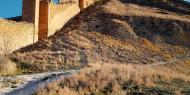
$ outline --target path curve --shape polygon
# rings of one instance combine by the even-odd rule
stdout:
[[[175,58],[171,60],[166,62],[162,61],[151,64],[145,65],[143,66],[147,67],[155,66],[159,65],[172,64],[184,61],[189,60],[190,60],[190,55],[186,55],[185,57],[181,58]]]
[[[39,87],[43,87],[47,85],[49,83],[57,80],[61,78],[68,77],[74,73],[78,72],[78,70],[70,70],[68,71],[67,71],[63,72],[65,71],[51,72],[41,73],[37,74],[25,75],[15,76],[18,78],[22,78],[26,79],[24,83],[16,88],[10,88],[12,87],[8,88],[0,89],[0,95],[32,95]]]

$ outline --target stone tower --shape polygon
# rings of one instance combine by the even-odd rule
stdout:
[[[49,29],[50,15],[50,4],[51,0],[23,0],[23,4],[22,19],[24,21],[26,21],[34,24],[34,27],[35,31],[33,37],[34,42],[38,40],[42,40],[47,38],[48,36],[48,32],[50,28]],[[81,10],[85,8],[86,8],[92,4],[94,0],[59,0],[58,3],[63,3],[62,5],[64,6],[64,1],[65,3],[70,2],[79,6]]]
[[[34,40],[37,39],[37,38],[35,38],[36,37],[38,37],[38,39],[39,40],[43,40],[41,39],[47,38],[48,27],[49,15],[49,4],[51,0],[23,0],[22,15],[22,20],[25,21],[32,23],[34,23],[34,28],[35,30],[34,37]],[[38,35],[35,35],[36,34]]]
[[[40,1],[39,10],[39,16],[38,31],[38,40],[42,40],[47,38],[48,36],[49,23],[50,13],[50,6],[49,5],[50,1],[46,0],[42,0]]]
[[[82,9],[86,8],[95,2],[97,0],[78,0],[78,3],[80,4],[78,4],[81,10]]]
[[[35,39],[37,39],[36,35],[38,31],[38,27],[39,17],[39,1],[41,0],[23,0],[22,9],[22,20],[28,22],[35,24],[34,25],[34,27],[35,31],[33,32],[35,32],[33,36],[33,40],[36,41]]]
[[[22,20],[25,21],[32,23],[37,22],[38,22],[36,18],[38,18],[39,6],[39,0],[23,0],[22,13]]]
[[[79,5],[80,9],[83,9],[84,7],[84,0],[79,0]]]

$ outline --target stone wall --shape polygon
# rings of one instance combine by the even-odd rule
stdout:
[[[23,47],[24,47],[38,41],[39,35],[45,36],[49,37],[48,36],[52,35],[57,31],[58,31],[71,19],[80,12],[80,9],[78,4],[76,3],[72,3],[64,4],[66,3],[58,4],[53,4],[51,3],[47,6],[49,6],[49,9],[47,14],[48,16],[43,17],[44,13],[42,11],[42,17],[39,16],[41,16],[39,13],[40,7],[40,0],[23,0],[23,15],[22,17],[23,21],[28,21],[26,22],[19,22],[11,21],[0,19],[0,54],[7,52],[11,53],[11,52]],[[39,34],[38,29],[38,23],[40,22],[39,18],[47,20],[47,22],[44,22],[42,19],[42,23],[47,23],[47,26],[42,26],[42,28],[45,27],[47,27],[47,33],[43,34]],[[85,6],[86,7],[93,3],[91,0],[90,1],[88,0],[88,3],[84,4]]]
[[[54,5],[50,7],[50,16],[51,14],[50,18],[51,16],[49,23],[49,27],[48,36],[52,35],[57,31],[61,29],[65,24],[66,23],[72,18],[80,12],[80,8],[77,6],[79,5],[73,4],[70,5],[66,4],[61,5],[63,4],[59,5]]]
[[[57,31],[61,29],[65,24],[66,23],[72,18],[79,13],[81,9],[80,10],[79,4],[79,0],[60,0],[60,4],[55,4],[51,3],[50,6],[50,17],[49,21],[50,19],[49,23],[48,36],[52,35]],[[83,8],[86,8],[95,2],[97,0],[84,0],[84,3],[82,0],[83,6],[84,4]],[[76,3],[64,3],[64,2],[68,1],[66,2],[72,1]]]
[[[34,25],[35,32],[38,32],[38,28],[39,16],[39,6],[40,0],[23,0],[23,2],[22,6],[23,4],[22,9],[22,21],[26,21],[27,22],[35,24]]]
[[[53,19],[56,14],[64,11],[67,9],[68,6],[69,8],[69,4],[58,4],[50,3],[50,19]]]
[[[39,33],[38,34],[38,39],[40,40],[44,39],[53,34],[63,26],[67,21],[80,12],[81,9],[86,8],[92,4],[97,0],[60,0],[59,4],[49,3],[49,1],[43,0],[23,0],[23,21],[28,21],[26,22],[34,23],[35,28],[34,26],[35,32]],[[43,5],[46,4],[47,6]]]
[[[79,0],[60,0],[60,2],[58,3],[63,4],[77,4],[78,5]]]
[[[77,4],[81,9],[86,8],[92,4],[96,1],[98,0],[60,0],[61,1],[58,3],[62,4]]]
[[[47,39],[48,35],[48,30],[50,15],[50,9],[49,2],[45,1],[40,1],[39,14],[39,25],[38,29],[39,27],[38,32],[38,40],[40,40]]]
[[[0,54],[1,54],[6,51],[9,52],[11,52],[25,46],[32,44],[38,40],[33,38],[36,38],[37,34],[33,34],[35,33],[34,30],[33,24],[26,23],[24,22],[19,22],[21,23],[17,22],[11,21],[0,19]]]
[[[36,4],[35,6],[36,2],[35,4],[36,0],[23,0],[22,13],[22,20],[25,21],[29,22],[34,23],[35,19],[35,8]]]
[[[81,9],[86,8],[92,4],[96,1],[98,0],[79,0],[79,6]]]

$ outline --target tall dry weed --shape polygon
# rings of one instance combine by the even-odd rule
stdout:
[[[0,75],[12,75],[16,73],[14,72],[18,69],[17,68],[16,64],[9,60],[9,55],[11,54],[12,50],[13,47],[14,49],[14,45],[11,41],[7,35],[3,35],[1,39],[0,40],[0,46],[1,44],[0,49]]]
[[[16,64],[11,61],[6,57],[4,56],[0,56],[0,75],[14,75],[16,73],[17,69],[17,68]]]

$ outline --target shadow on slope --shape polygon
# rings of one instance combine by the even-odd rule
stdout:
[[[165,43],[170,44],[181,46],[190,47],[190,42],[189,44],[190,36],[190,24],[189,22],[177,21],[179,20],[164,19],[155,17],[137,16],[133,16],[125,15],[121,16],[112,14],[104,13],[97,13],[95,17],[96,19],[91,18],[93,17],[87,17],[86,20],[88,27],[88,31],[94,31],[102,33],[106,35],[109,35],[116,38],[117,39],[123,40],[127,40],[130,38],[134,39],[140,37],[145,38],[152,42],[157,44],[161,43]]]
[[[190,13],[190,3],[182,0],[120,0],[121,2],[126,3],[130,3],[137,4],[141,5],[146,6],[154,7],[167,10],[173,12],[178,13],[185,14],[189,15]]]

